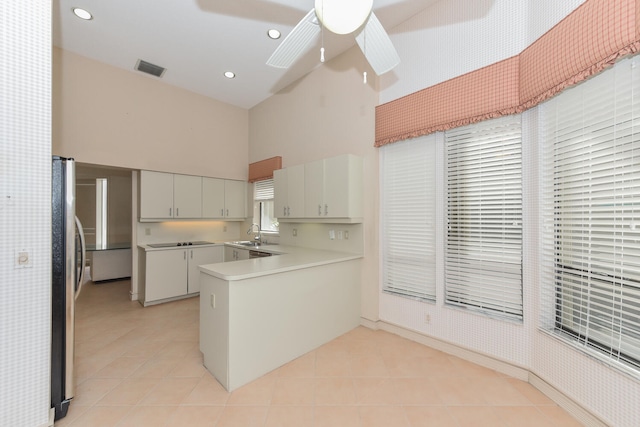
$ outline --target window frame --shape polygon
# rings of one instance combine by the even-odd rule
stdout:
[[[640,228],[635,232],[631,225],[634,220],[640,224],[640,200],[636,194],[640,194],[640,100],[640,56],[619,61],[614,67],[563,93],[539,106],[540,124],[539,134],[542,140],[541,172],[541,302],[544,302],[540,320],[541,329],[561,338],[582,351],[612,366],[640,377]]]
[[[523,322],[524,313],[523,294],[523,254],[522,117],[518,114],[493,119],[453,129],[445,132],[446,155],[445,250],[445,304],[490,316]]]

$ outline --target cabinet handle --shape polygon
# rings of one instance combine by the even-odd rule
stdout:
[[[221,209],[221,216],[224,217],[224,209]]]
[[[320,205],[318,205],[318,216],[321,216],[321,212],[322,206]]]
[[[229,214],[229,209],[226,209],[226,215],[228,218]]]
[[[184,257],[185,261],[187,258],[186,251],[183,252]]]
[[[325,204],[325,216],[328,215],[328,206],[329,205]]]
[[[190,258],[193,259],[193,250],[191,250],[190,253]]]
[[[179,215],[179,208],[176,208],[176,217],[180,216]]]
[[[172,217],[172,208],[169,208],[169,217]]]
[[[287,210],[286,206],[283,206],[283,216],[286,216],[286,212]]]
[[[290,207],[287,207],[287,216],[290,216]]]

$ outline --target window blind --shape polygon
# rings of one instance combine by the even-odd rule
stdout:
[[[445,303],[493,314],[521,319],[523,311],[522,306],[522,184],[521,161],[521,115],[504,117],[450,130],[445,133],[447,160],[447,235],[445,253]]]
[[[541,169],[543,174],[542,220],[543,260],[541,275],[546,285],[543,289],[545,299],[553,304],[554,310],[547,313],[540,323],[554,332],[568,338],[582,349],[598,356],[619,367],[633,367],[637,376],[640,365],[640,61],[637,57],[621,61],[612,68],[584,83],[568,90],[540,107],[540,131],[544,143]]]
[[[435,301],[435,187],[436,183],[435,168],[436,145],[435,134],[381,147],[381,244],[383,276],[383,291],[409,297]]]
[[[274,199],[274,183],[273,179],[267,179],[263,180],[254,182],[254,190],[255,194],[254,196],[254,200],[259,201],[265,201]]]

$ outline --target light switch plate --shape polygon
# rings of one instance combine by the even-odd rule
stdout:
[[[32,263],[30,251],[26,249],[20,249],[15,252],[15,269],[24,268],[32,268]]]

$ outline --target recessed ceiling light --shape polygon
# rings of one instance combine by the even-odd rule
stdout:
[[[235,77],[235,73],[234,73],[230,71],[226,71],[225,73],[224,71],[224,76],[230,79],[236,78]]]
[[[85,20],[90,20],[93,18],[91,14],[91,13],[84,9],[75,7],[76,8],[72,8],[73,13],[79,18]]]
[[[279,39],[281,36],[281,32],[276,29],[269,29],[267,33],[270,38],[273,39]]]

